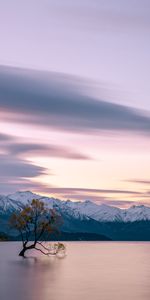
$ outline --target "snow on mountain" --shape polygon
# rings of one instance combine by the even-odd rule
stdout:
[[[0,213],[2,214],[8,212],[6,213],[11,213],[17,210],[22,208],[23,207],[20,201],[16,201],[11,199],[10,200],[8,196],[6,196],[0,195]]]
[[[109,206],[104,204],[100,205],[98,205],[90,201],[84,201],[86,202],[79,203],[78,208],[84,214],[88,215],[89,217],[98,221],[119,221],[120,219],[120,209],[118,208]]]
[[[90,201],[78,202],[73,202],[68,200],[68,201],[65,202],[65,206],[68,210],[72,211],[72,215],[76,217],[84,218],[86,217],[94,219],[94,220],[103,222],[108,221],[120,220],[120,214],[119,216],[120,210],[121,209],[101,204],[103,205],[98,205]]]
[[[130,222],[139,221],[150,220],[150,207],[149,207],[142,205],[136,206],[134,205],[132,206],[126,210],[123,210],[122,213],[122,218],[124,222]]]
[[[14,194],[8,195],[8,198],[12,200],[19,201],[23,204],[26,205],[33,199],[39,199],[41,196],[37,194],[35,194],[29,191],[26,191],[24,192],[19,191]]]
[[[90,201],[79,202],[73,202],[69,200],[65,201],[62,201],[58,199],[52,198],[47,197],[35,194],[29,191],[23,192],[17,192],[14,194],[6,196],[0,196],[0,213],[6,213],[6,212],[10,213],[16,210],[20,209],[29,203],[33,199],[39,199],[43,201],[49,208],[54,208],[63,215],[73,218],[83,220],[93,219],[99,222],[130,222],[146,220],[150,220],[150,208],[143,205],[137,206],[134,205],[127,209],[121,209],[116,207],[110,206],[104,204],[98,205]]]

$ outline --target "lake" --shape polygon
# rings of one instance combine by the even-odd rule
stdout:
[[[4,242],[0,244],[0,299],[3,300],[89,300],[150,300],[150,242],[66,242],[67,248],[67,254],[66,258],[48,257],[42,256],[42,254],[32,252],[28,252],[28,258],[24,259],[18,256],[18,252],[22,244],[13,242]]]

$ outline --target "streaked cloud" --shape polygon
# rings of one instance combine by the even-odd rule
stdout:
[[[129,195],[135,194],[133,195],[137,194],[139,195],[142,193],[135,191],[124,190],[114,189],[98,189],[82,188],[68,188],[52,187],[47,187],[47,191],[52,192],[50,193],[55,193],[64,194],[69,193],[73,195],[79,193],[79,192],[88,193],[104,194],[131,194]],[[45,190],[46,192],[46,187]]]
[[[141,202],[140,201],[120,200],[112,200],[108,199],[106,200],[102,203],[113,206],[117,206],[121,208],[124,208],[129,207],[133,205],[141,205]],[[146,202],[147,201],[142,201],[142,205],[149,205],[149,202],[148,201]],[[98,201],[97,205],[99,203]]]
[[[128,182],[137,184],[150,185],[150,180],[140,179],[131,179],[129,180],[126,181]]]
[[[61,158],[71,159],[80,160],[87,160],[91,159],[91,158],[81,153],[75,152],[74,150],[65,148],[65,147],[53,145],[49,145],[33,143],[19,143],[15,142],[17,143],[7,145],[5,148],[5,149],[13,155],[29,154],[33,155],[37,155],[50,157]]]
[[[13,140],[13,137],[10,135],[5,134],[1,133],[0,134],[0,143],[3,142],[8,142],[9,140],[9,142]]]
[[[90,160],[91,158],[83,154],[72,149],[69,149],[63,146],[46,144],[23,142],[23,139],[13,136],[0,133],[0,148],[2,152],[0,155],[0,166],[1,164],[0,173],[0,189],[1,193],[5,193],[12,192],[16,190],[32,189],[37,190],[39,193],[41,188],[44,191],[45,186],[40,184],[40,182],[33,182],[32,179],[40,176],[49,174],[49,176],[54,174],[50,169],[45,168],[38,165],[32,162],[32,157],[38,156],[41,157],[56,158],[78,160]]]
[[[15,177],[13,176],[11,177],[0,177],[0,194],[7,194],[12,193],[18,191],[33,190],[39,192],[40,192],[41,187],[41,183],[39,182],[33,182],[32,179],[28,178]]]
[[[28,162],[27,160],[20,159],[13,156],[5,155],[0,155],[0,166],[1,164],[0,171],[0,178],[6,178],[16,177],[29,178],[36,177],[38,176],[46,173],[46,169],[42,167],[32,164],[32,162]]]
[[[71,159],[80,160],[90,160],[93,159],[89,156],[85,154],[83,154],[70,148],[65,147],[60,145],[48,144],[32,142],[23,142],[21,138],[17,138],[13,136],[0,133],[0,146],[2,150],[11,155],[19,156],[19,157],[24,155],[37,155],[50,157],[61,158]]]
[[[3,118],[2,112],[8,113],[8,119],[17,122],[23,122],[29,124],[35,124],[41,126],[49,126],[61,130],[80,132],[105,131],[126,131],[142,133],[150,133],[150,117],[140,110],[117,104],[108,101],[98,100],[87,95],[83,88],[81,79],[61,74],[46,72],[4,67],[0,66],[0,100],[1,118]]]

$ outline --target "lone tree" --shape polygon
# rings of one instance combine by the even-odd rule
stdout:
[[[24,207],[22,211],[13,213],[10,219],[10,224],[12,228],[18,231],[21,237],[22,241],[22,249],[19,254],[19,256],[25,257],[25,252],[31,249],[35,249],[46,255],[55,255],[61,251],[65,251],[65,246],[61,243],[56,243],[51,247],[46,246],[43,240],[48,240],[51,234],[57,231],[60,224],[60,218],[53,209],[48,209],[45,204],[45,203],[37,199],[33,199],[31,203]]]

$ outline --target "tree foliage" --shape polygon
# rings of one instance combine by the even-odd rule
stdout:
[[[21,237],[22,241],[22,245],[23,247],[19,255],[24,257],[26,251],[31,249],[35,249],[41,252],[46,255],[55,255],[61,251],[65,251],[65,246],[61,243],[56,243],[52,246],[47,246],[42,240],[48,240],[51,234],[58,231],[58,228],[61,223],[61,219],[54,209],[50,209],[46,207],[45,203],[37,199],[33,199],[31,203],[26,206],[22,211],[13,213],[10,219],[10,224],[12,228],[16,229],[19,233]]]

